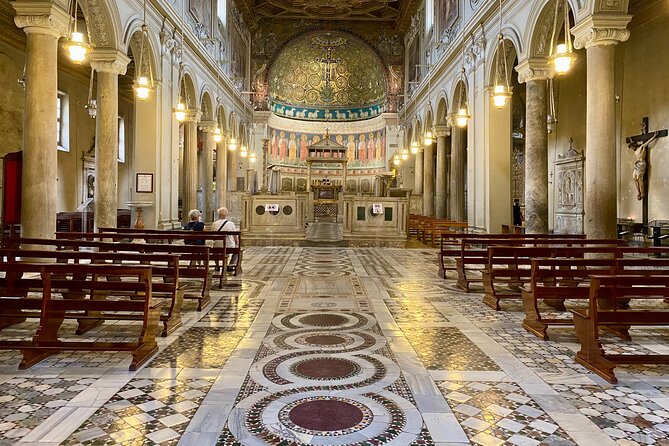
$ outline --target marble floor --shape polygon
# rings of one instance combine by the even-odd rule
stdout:
[[[510,303],[499,313],[483,305],[481,292],[462,293],[454,287],[454,281],[437,278],[436,249],[258,247],[245,250],[244,273],[224,288],[211,290],[212,304],[199,313],[190,303],[185,307],[184,326],[160,342],[160,352],[140,371],[128,372],[129,356],[123,353],[62,353],[26,371],[17,371],[18,352],[0,350],[0,445],[304,445],[383,445],[396,446],[469,444],[490,445],[669,445],[669,366],[618,368],[619,385],[610,385],[573,361],[577,341],[569,328],[551,330],[551,341],[542,341],[520,328],[522,313],[518,304]],[[632,342],[611,341],[619,352],[668,352],[669,330],[634,330]],[[131,336],[136,324],[108,323],[85,335],[90,338],[115,339]],[[2,337],[16,339],[27,337],[35,322],[27,322],[2,330]]]

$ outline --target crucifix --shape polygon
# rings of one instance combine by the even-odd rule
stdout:
[[[648,226],[648,199],[647,195],[648,173],[648,148],[657,138],[669,136],[667,129],[651,132],[649,132],[649,118],[645,116],[642,120],[641,134],[625,138],[629,148],[634,150],[635,157],[633,177],[637,191],[637,200],[642,200],[643,224],[645,231]]]
[[[324,58],[316,58],[316,62],[324,64],[322,71],[322,78],[325,82],[325,86],[329,88],[331,81],[335,76],[334,69],[335,69],[335,65],[341,63],[341,59],[335,59],[332,54],[333,50],[330,40],[328,38],[328,44],[326,48],[326,53]]]

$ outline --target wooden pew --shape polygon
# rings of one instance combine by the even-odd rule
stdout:
[[[199,294],[195,295],[184,292],[183,299],[196,299],[198,303],[197,311],[201,311],[210,301],[209,288],[211,283],[212,271],[210,264],[210,248],[203,245],[146,244],[142,243],[115,242],[101,241],[101,234],[91,233],[89,239],[74,239],[70,238],[60,239],[38,239],[18,238],[12,239],[11,243],[5,243],[11,248],[16,248],[20,246],[37,247],[52,247],[69,250],[93,249],[103,252],[124,252],[150,254],[150,253],[179,255],[179,277],[183,279],[194,279],[203,281]],[[113,238],[123,239],[121,235],[109,234]]]
[[[480,271],[488,266],[490,262],[488,248],[493,246],[520,247],[533,247],[560,246],[564,247],[589,245],[590,246],[620,246],[626,242],[619,240],[597,239],[588,240],[580,238],[549,238],[533,238],[529,239],[519,238],[508,239],[504,238],[475,238],[463,239],[460,246],[460,253],[456,261],[456,270],[458,275],[457,286],[461,289],[468,292],[470,282],[483,282],[483,276],[467,274],[473,271]],[[513,257],[513,251],[498,251],[498,255]],[[518,263],[514,261],[508,264],[514,265]]]
[[[548,326],[553,325],[565,326],[573,324],[573,318],[548,318],[542,317],[539,307],[539,300],[550,301],[550,306],[564,308],[564,301],[568,299],[588,299],[590,292],[590,275],[669,275],[669,259],[641,258],[591,258],[575,259],[553,258],[534,258],[531,264],[531,278],[529,286],[523,289],[521,294],[525,314],[525,318],[522,325],[528,331],[545,340],[549,339],[547,332]],[[562,305],[554,305],[556,301]]]
[[[488,248],[488,262],[482,275],[485,294],[483,302],[494,309],[500,310],[499,302],[503,299],[516,298],[521,298],[521,287],[531,282],[531,259],[550,257],[579,259],[589,255],[607,258],[621,258],[630,254],[649,256],[657,253],[659,248],[643,248],[606,245],[606,240],[602,240],[602,243],[595,244],[593,240],[583,240],[582,246],[514,247],[507,247],[497,246]],[[561,301],[556,309],[564,310]],[[664,253],[669,253],[665,248]]]
[[[218,264],[220,262],[229,255],[237,255],[237,262],[233,265],[228,265],[234,267],[233,275],[236,276],[242,273],[242,260],[243,256],[242,237],[241,231],[196,231],[143,229],[125,228],[98,228],[99,233],[111,233],[132,235],[132,238],[140,238],[144,240],[148,243],[159,241],[165,243],[174,243],[183,240],[202,240],[215,242],[210,245],[210,259]],[[230,235],[236,236],[239,242],[237,247],[234,248],[221,246],[219,248],[217,241],[224,241],[225,237]],[[225,280],[226,272],[224,269],[220,280]],[[189,234],[185,238],[184,234]]]
[[[419,221],[424,218],[423,216],[416,214],[409,214],[408,235],[409,238],[414,237],[418,238]]]
[[[441,244],[442,237],[450,235],[450,234],[467,233],[469,229],[469,225],[468,222],[461,222],[446,220],[435,220],[432,225],[432,229],[430,233],[425,235],[430,239],[430,246],[435,247]]]
[[[605,328],[625,339],[630,340],[628,329],[632,326],[669,326],[669,311],[661,308],[649,309],[646,305],[643,309],[627,308],[620,308],[618,304],[621,301],[625,302],[631,299],[647,300],[652,299],[662,300],[669,297],[669,275],[659,276],[591,276],[588,309],[572,310],[576,332],[581,347],[576,356],[576,361],[613,384],[618,382],[613,369],[619,364],[669,364],[669,355],[627,354],[606,354],[599,336],[599,328]]]
[[[23,250],[2,248],[0,252],[0,257],[10,264],[20,262],[38,263],[51,261],[61,264],[99,264],[133,266],[152,266],[152,293],[154,299],[167,299],[159,318],[163,325],[161,336],[166,337],[182,325],[181,310],[183,299],[184,289],[179,280],[179,255],[171,254],[160,254],[153,252],[145,254],[123,252],[123,253],[54,250]],[[6,289],[10,286],[15,290],[21,290],[23,294],[32,291],[41,291],[42,284],[40,280],[27,278],[15,278],[8,284],[8,278],[0,278],[0,289]],[[80,322],[77,334],[81,334],[103,323],[103,319],[87,319]],[[23,313],[11,314],[4,313],[4,320],[8,322],[12,319],[18,319],[28,317],[39,317],[39,314],[27,314]],[[8,323],[0,323],[0,328],[6,327]]]
[[[13,310],[40,310],[40,323],[31,341],[0,341],[0,349],[21,349],[23,356],[19,369],[26,369],[52,355],[62,351],[129,351],[133,356],[129,370],[135,370],[149,360],[158,350],[156,339],[160,314],[160,303],[152,302],[152,283],[151,266],[124,266],[102,265],[5,263],[0,266],[10,277],[38,272],[42,282],[42,298],[6,296],[2,298],[2,308]],[[101,315],[103,319],[142,320],[141,329],[137,341],[125,342],[84,341],[60,340],[59,330],[65,318],[83,319],[92,318],[97,320]],[[59,293],[66,298],[56,298]]]

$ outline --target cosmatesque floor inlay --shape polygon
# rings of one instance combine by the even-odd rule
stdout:
[[[542,341],[520,327],[524,314],[519,301],[505,302],[501,312],[485,306],[478,288],[467,294],[456,288],[451,273],[446,281],[437,276],[436,249],[304,247],[249,247],[244,254],[244,273],[231,279],[236,286],[210,289],[211,303],[198,313],[193,300],[184,304],[183,326],[159,342],[160,351],[141,371],[128,372],[129,356],[124,353],[61,353],[26,371],[18,371],[19,351],[0,350],[0,445],[130,445],[237,446],[364,445],[371,446],[466,445],[650,445],[669,446],[669,366],[632,366],[619,368],[620,385],[609,385],[573,361],[578,342],[569,326],[549,330],[551,341]],[[622,354],[667,352],[669,329],[644,328],[632,330],[632,341],[621,341],[605,333],[606,349]],[[120,321],[107,323],[85,334],[85,339],[131,340],[139,325]],[[0,329],[1,339],[28,339],[35,330],[35,320]],[[66,320],[64,330],[74,329],[75,324]]]

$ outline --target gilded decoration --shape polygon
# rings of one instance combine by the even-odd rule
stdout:
[[[271,110],[279,116],[316,121],[347,121],[368,119],[377,116],[385,111],[386,86],[385,69],[379,57],[368,45],[348,34],[331,31],[311,33],[288,44],[275,60],[269,74],[269,95]]]

